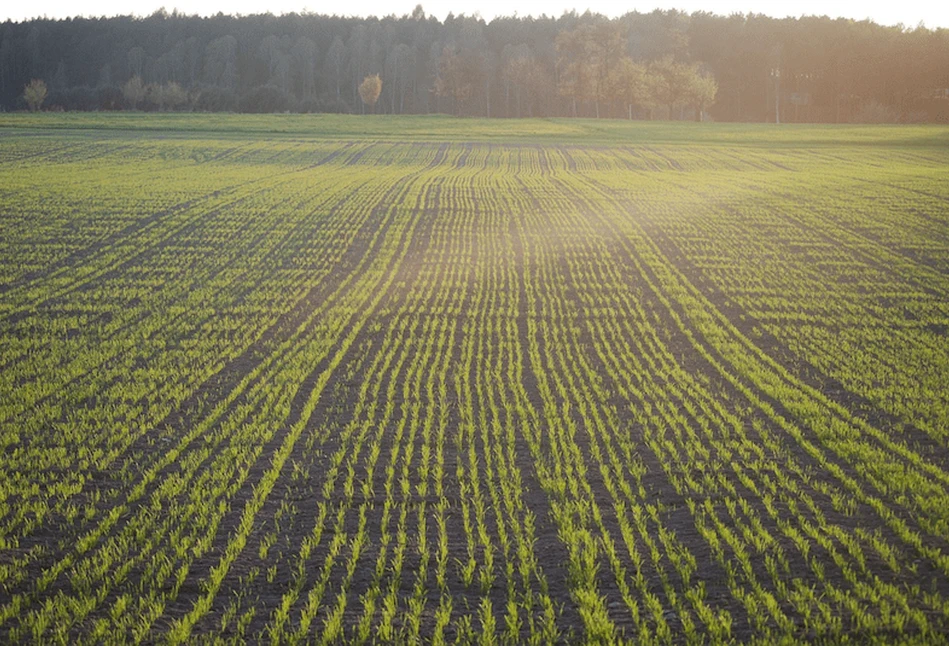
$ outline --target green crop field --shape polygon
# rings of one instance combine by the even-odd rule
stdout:
[[[309,116],[91,115],[0,115],[0,641],[11,643],[729,643],[944,643],[949,632],[949,129],[934,127],[833,127]]]

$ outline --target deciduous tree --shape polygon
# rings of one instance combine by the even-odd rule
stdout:
[[[633,106],[637,105],[648,109],[652,103],[650,92],[650,87],[647,81],[647,72],[644,66],[633,61],[628,57],[623,57],[611,71],[608,80],[611,98],[625,106],[628,118],[632,120]]]
[[[32,79],[29,84],[25,87],[23,96],[29,106],[31,111],[36,111],[40,108],[48,93],[47,87],[44,81],[40,79]]]
[[[718,91],[718,85],[715,79],[709,75],[703,75],[695,72],[689,85],[688,96],[690,102],[696,110],[696,121],[703,121],[705,113],[714,102]]]
[[[358,89],[359,95],[364,104],[372,108],[378,100],[382,90],[382,82],[379,74],[373,74],[364,78]]]
[[[513,87],[515,96],[516,116],[533,116],[533,106],[537,97],[549,82],[548,76],[532,55],[529,48],[525,45],[518,48],[509,59],[503,69],[503,76],[506,86]]]
[[[461,107],[471,96],[474,85],[474,71],[470,61],[462,57],[454,48],[445,46],[438,60],[437,73],[434,87],[435,95],[454,99],[456,114],[460,113]]]

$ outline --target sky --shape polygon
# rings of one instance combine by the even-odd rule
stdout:
[[[580,13],[589,10],[613,17],[631,11],[649,12],[656,8],[681,10],[686,12],[703,11],[725,15],[736,13],[760,13],[775,17],[811,15],[852,18],[858,20],[869,19],[884,25],[902,24],[909,29],[921,23],[930,28],[942,27],[949,28],[949,3],[945,0],[909,0],[884,2],[877,0],[797,0],[793,2],[769,0],[638,0],[623,2],[604,0],[431,0],[422,4],[427,14],[443,20],[448,13],[472,15],[478,13],[487,21],[499,15],[539,16],[543,14],[556,16],[573,9]],[[174,9],[186,14],[212,15],[221,12],[226,14],[283,13],[308,11],[313,13],[355,16],[402,14],[410,13],[419,0],[348,0],[344,3],[321,0],[83,0],[79,2],[67,0],[34,0],[26,2],[7,0],[0,9],[0,22],[10,19],[20,21],[36,17],[62,18],[80,16],[149,15],[162,6],[170,12]]]

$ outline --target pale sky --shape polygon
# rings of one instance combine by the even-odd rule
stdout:
[[[427,13],[443,20],[450,11],[457,15],[478,13],[487,20],[499,15],[546,15],[558,16],[571,9],[581,13],[587,9],[610,16],[616,16],[631,11],[649,12],[654,9],[678,9],[686,12],[703,11],[725,15],[733,13],[759,13],[777,17],[809,15],[824,15],[862,20],[867,18],[884,25],[902,24],[907,27],[914,27],[922,21],[928,28],[949,27],[949,4],[946,0],[858,1],[836,0],[799,0],[794,2],[767,0],[635,0],[631,2],[596,0],[432,0],[421,3]],[[0,22],[10,19],[18,21],[40,16],[59,18],[80,16],[149,15],[162,6],[170,12],[174,9],[186,14],[212,15],[220,11],[226,14],[283,13],[308,11],[313,13],[360,16],[410,13],[419,0],[350,0],[340,3],[315,0],[83,0],[77,3],[66,0],[38,0],[26,1],[6,0],[0,10]]]

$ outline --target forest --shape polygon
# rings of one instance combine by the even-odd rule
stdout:
[[[617,18],[571,12],[557,17],[499,17],[487,22],[479,16],[451,15],[441,22],[417,6],[411,15],[362,18],[304,14],[198,17],[160,10],[148,17],[45,19],[0,24],[0,110],[107,110],[417,114],[443,113],[477,117],[590,117],[757,122],[862,123],[949,122],[949,30],[810,16],[780,19],[750,14],[719,15],[673,11],[633,12]]]

